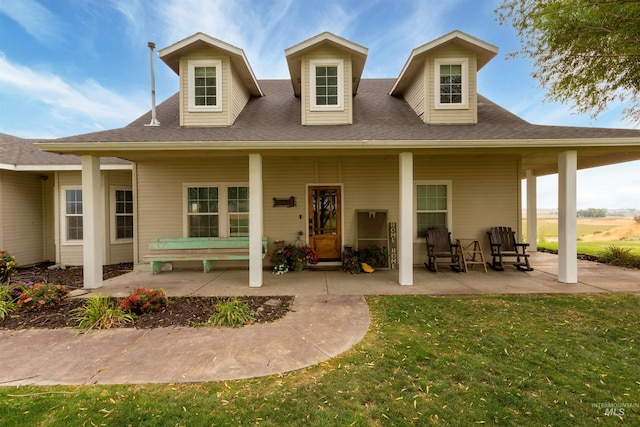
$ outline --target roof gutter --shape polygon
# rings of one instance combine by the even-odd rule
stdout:
[[[574,148],[597,147],[635,147],[640,150],[640,138],[624,137],[626,138],[588,138],[554,139],[472,140],[370,140],[310,141],[173,141],[151,142],[88,142],[84,143],[70,142],[47,142],[35,143],[35,146],[44,151],[61,154],[92,155],[103,152],[113,157],[113,152],[195,151],[279,150],[283,149],[307,151],[309,150],[356,149],[458,149],[481,148],[487,149],[514,148]]]

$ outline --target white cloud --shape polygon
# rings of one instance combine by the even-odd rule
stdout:
[[[16,22],[26,31],[43,44],[52,44],[60,41],[62,37],[60,32],[58,19],[46,8],[34,0],[2,0],[0,3],[0,13],[4,14]]]
[[[68,82],[59,76],[48,72],[40,72],[19,64],[10,63],[0,51],[0,90],[8,106],[10,96],[19,96],[22,101],[27,101],[39,105],[48,105],[50,109],[48,114],[58,120],[80,122],[97,121],[108,125],[121,126],[140,116],[147,108],[146,96],[142,94],[128,94],[124,96],[114,92],[102,86],[94,80],[88,80],[81,82]],[[140,99],[146,100],[143,102],[135,102]]]

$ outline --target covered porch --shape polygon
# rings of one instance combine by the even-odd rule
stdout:
[[[640,271],[611,266],[588,261],[577,260],[579,279],[575,284],[562,283],[557,280],[558,270],[558,255],[539,252],[531,254],[531,262],[535,270],[531,272],[524,272],[508,267],[503,273],[490,270],[486,273],[477,266],[466,274],[444,269],[437,273],[429,272],[422,266],[413,268],[414,286],[398,285],[398,270],[379,270],[371,274],[349,275],[342,271],[315,271],[291,272],[284,275],[275,275],[265,269],[263,287],[255,288],[247,287],[249,270],[215,270],[205,274],[200,270],[178,270],[155,275],[149,272],[135,271],[103,282],[102,287],[92,290],[93,293],[122,297],[127,295],[138,286],[150,288],[163,288],[168,296],[197,296],[282,295],[474,295],[501,294],[556,294],[622,292],[640,293]]]

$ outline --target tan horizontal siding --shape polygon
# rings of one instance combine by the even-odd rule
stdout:
[[[231,93],[231,81],[230,60],[228,56],[222,55],[219,51],[212,49],[201,49],[192,52],[181,59],[180,64],[181,86],[181,125],[189,127],[220,126],[230,126],[231,108],[232,102],[229,98]],[[189,60],[206,60],[208,59],[222,60],[222,75],[218,77],[222,79],[222,92],[221,97],[222,111],[216,112],[189,112],[188,67]]]
[[[518,203],[519,191],[518,162],[515,157],[505,156],[441,156],[427,157],[418,156],[414,157],[414,177],[415,181],[426,180],[452,180],[452,237],[480,240],[486,253],[489,248],[486,233],[491,226],[503,225],[518,229]],[[426,261],[426,252],[421,238],[420,243],[415,245],[414,260],[419,263]]]
[[[428,123],[435,124],[472,124],[477,123],[477,58],[473,52],[454,46],[437,49],[430,53],[427,62],[428,66],[426,69],[428,73],[427,77],[428,93],[431,94],[427,99],[429,108],[428,115]],[[435,77],[434,60],[442,58],[468,58],[468,90],[469,102],[468,109],[435,109],[435,101],[434,97],[437,92],[435,87],[434,75]]]
[[[2,203],[3,213],[2,217],[3,249],[14,255],[18,265],[26,265],[43,261],[43,183],[39,174],[21,173],[2,171],[0,176],[2,181]]]
[[[352,69],[350,57],[339,50],[326,47],[321,47],[303,56],[302,65],[302,110],[303,125],[315,125],[348,124],[352,124]],[[310,81],[310,61],[319,59],[342,59],[344,76],[343,86],[344,90],[343,111],[311,111],[311,94],[310,85],[316,83]]]
[[[231,124],[233,124],[242,111],[249,100],[250,95],[246,87],[240,79],[239,74],[232,66],[232,111]]]
[[[413,81],[406,90],[404,97],[407,102],[418,116],[424,120],[425,108],[425,68],[423,65]]]
[[[147,253],[149,240],[164,237],[183,237],[183,183],[200,184],[233,183],[248,182],[248,157],[223,157],[223,158],[200,160],[183,160],[172,163],[140,162],[137,165],[138,190],[137,194],[138,208],[138,226],[139,260]]]

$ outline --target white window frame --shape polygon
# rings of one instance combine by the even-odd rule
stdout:
[[[309,61],[310,71],[310,111],[344,111],[344,61],[340,59],[314,59]],[[319,66],[325,67],[330,66],[337,66],[338,91],[338,105],[316,105],[316,67]]]
[[[66,195],[67,191],[74,191],[78,190],[82,191],[82,186],[61,186],[60,189],[60,224],[61,244],[65,245],[74,246],[83,245],[83,239],[68,239],[67,217],[70,215],[67,212]],[[83,213],[84,215],[84,194],[83,196]],[[73,216],[79,216],[83,217],[83,215],[72,215]]]
[[[219,237],[230,237],[230,214],[237,215],[237,213],[232,213],[228,212],[228,187],[249,187],[249,182],[209,182],[201,183],[183,183],[183,237],[189,237],[189,224],[188,201],[188,189],[194,187],[206,187],[218,189],[218,223]],[[250,211],[245,214],[249,217]]]
[[[116,191],[132,191],[132,187],[120,186],[110,186],[110,225],[111,231],[110,235],[112,244],[129,244],[133,242],[133,238],[117,238],[117,215],[123,215],[130,216],[127,214],[117,214],[116,209],[117,202],[116,197]],[[130,215],[134,218],[134,235],[135,233],[135,212]]]
[[[414,181],[413,194],[413,213],[414,217],[413,226],[413,230],[414,242],[419,243],[424,242],[424,236],[418,236],[418,214],[423,212],[418,212],[417,205],[417,190],[419,185],[446,185],[447,189],[447,207],[446,211],[447,215],[447,227],[449,232],[453,233],[453,226],[452,219],[453,215],[452,210],[452,200],[453,196],[452,187],[452,180],[421,180],[417,181]],[[441,210],[435,210],[429,212],[444,212]]]
[[[188,111],[193,112],[221,112],[223,103],[222,94],[222,73],[223,69],[221,60],[192,60],[188,62],[187,84],[188,86]],[[211,106],[207,105],[203,106],[195,105],[195,67],[212,67],[216,68],[216,105]]]
[[[468,58],[436,58],[434,61],[434,103],[435,109],[469,109],[469,62]],[[440,65],[460,65],[462,70],[462,103],[441,103],[440,99],[441,95],[440,90]]]

